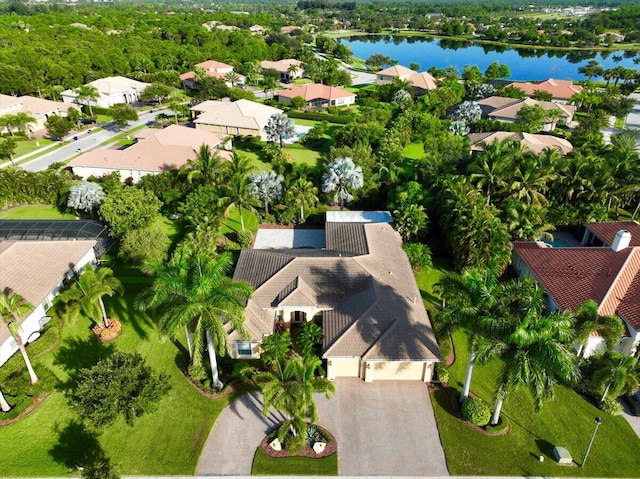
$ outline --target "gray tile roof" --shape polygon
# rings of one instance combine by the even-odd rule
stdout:
[[[367,240],[364,227],[364,223],[344,223],[330,222],[326,224],[326,242],[327,248],[339,251],[349,252],[358,255],[368,254],[368,249]]]

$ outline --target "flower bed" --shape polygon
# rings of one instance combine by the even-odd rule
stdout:
[[[326,439],[326,448],[320,453],[318,455],[308,443],[300,454],[293,455],[283,449],[279,451],[274,450],[269,444],[274,438],[275,433],[265,436],[261,442],[260,446],[264,451],[268,455],[275,458],[290,457],[304,457],[320,459],[321,458],[327,457],[337,452],[337,442],[334,436],[327,430],[318,425],[314,425],[322,434]]]
[[[101,325],[94,326],[92,330],[100,342],[107,342],[116,339],[120,335],[122,328],[121,322],[114,318],[109,318],[109,327],[106,328]]]

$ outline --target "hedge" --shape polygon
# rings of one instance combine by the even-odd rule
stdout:
[[[348,124],[350,120],[346,118],[336,115],[330,115],[325,113],[293,111],[289,111],[286,115],[290,118],[305,119],[309,120],[322,121],[324,120],[331,123],[344,124]]]

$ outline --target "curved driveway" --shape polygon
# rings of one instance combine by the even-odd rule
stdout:
[[[333,433],[339,443],[339,475],[346,476],[448,476],[444,454],[440,441],[427,388],[424,383],[416,381],[382,381],[366,384],[361,379],[336,379],[336,394],[328,401],[322,396],[316,397],[320,418],[319,423]],[[264,435],[280,421],[277,417],[264,418],[261,413],[262,404],[260,393],[255,392],[238,398],[220,414],[205,444],[195,472],[196,476],[217,475],[250,475],[253,455]]]

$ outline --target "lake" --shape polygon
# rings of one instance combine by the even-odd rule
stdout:
[[[621,65],[627,68],[639,68],[632,62],[640,53],[636,51],[602,52],[580,51],[556,51],[540,49],[521,49],[448,40],[420,37],[388,36],[356,36],[339,39],[342,43],[350,47],[353,54],[357,57],[364,59],[375,53],[381,53],[397,61],[402,65],[408,67],[411,62],[420,63],[420,71],[424,71],[433,66],[440,68],[455,66],[461,74],[465,65],[477,65],[483,72],[494,61],[510,66],[512,80],[543,80],[549,78],[580,80],[586,78],[577,71],[590,60],[595,59],[606,69]]]

